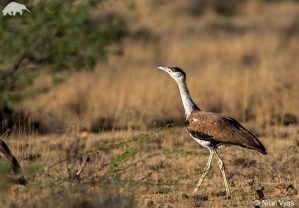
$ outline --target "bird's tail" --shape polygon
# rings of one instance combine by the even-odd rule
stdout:
[[[244,127],[241,125],[240,124],[240,129],[242,133],[247,139],[247,140],[249,143],[249,145],[247,145],[248,148],[257,150],[259,152],[263,154],[267,154],[267,151],[265,147],[259,140],[256,136]]]
[[[266,155],[267,153],[267,151],[263,144],[260,142],[259,143],[257,150],[259,152]]]

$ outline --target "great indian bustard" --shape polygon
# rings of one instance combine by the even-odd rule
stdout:
[[[187,126],[187,131],[193,139],[201,145],[209,150],[210,154],[207,164],[193,192],[196,193],[201,185],[203,180],[210,169],[214,154],[218,162],[226,190],[227,196],[230,196],[230,192],[228,186],[223,163],[216,150],[229,145],[235,145],[256,150],[263,154],[267,154],[266,149],[261,142],[257,139],[255,135],[245,128],[234,119],[229,117],[226,117],[216,113],[210,112],[205,112],[199,109],[192,99],[186,84],[186,75],[184,71],[177,67],[158,67],[158,68],[168,73],[176,82],[179,88],[186,116]]]

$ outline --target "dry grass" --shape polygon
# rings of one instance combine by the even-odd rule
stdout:
[[[232,193],[232,200],[226,200],[220,172],[217,163],[213,161],[212,169],[199,192],[195,195],[191,193],[200,175],[208,157],[208,152],[189,138],[182,128],[172,128],[146,132],[128,131],[97,134],[80,137],[72,134],[41,136],[20,137],[16,135],[6,139],[14,152],[21,162],[28,181],[26,186],[16,185],[6,182],[6,186],[1,186],[2,198],[6,206],[19,207],[45,206],[74,207],[83,202],[93,207],[98,203],[104,207],[109,205],[119,207],[131,207],[135,205],[139,207],[221,207],[226,206],[251,207],[254,200],[259,199],[277,200],[281,199],[293,201],[297,204],[299,198],[298,189],[299,165],[297,157],[299,149],[298,142],[298,129],[293,127],[283,127],[274,132],[273,128],[267,129],[267,136],[260,138],[268,150],[268,155],[264,156],[256,152],[236,147],[229,147],[219,151],[226,164],[228,178]],[[81,168],[84,158],[88,158],[85,166],[80,174],[75,174]]]
[[[192,95],[202,109],[216,111],[233,116],[243,121],[251,120],[257,125],[280,124],[285,114],[290,113],[298,117],[299,96],[298,49],[299,40],[295,28],[293,32],[288,32],[297,25],[297,11],[299,4],[292,1],[271,4],[258,1],[249,1],[242,6],[241,13],[233,17],[220,17],[209,11],[200,17],[196,18],[187,14],[184,9],[190,4],[179,2],[158,4],[157,2],[140,1],[136,2],[136,11],[127,10],[128,1],[106,3],[103,7],[109,12],[118,12],[124,16],[133,35],[141,29],[152,35],[144,35],[128,37],[120,46],[112,46],[125,51],[122,57],[112,57],[108,63],[98,65],[94,72],[85,72],[75,75],[65,83],[55,88],[45,95],[41,96],[36,100],[25,103],[22,108],[30,112],[34,120],[38,120],[50,130],[84,127],[95,131],[105,128],[133,128],[144,129],[153,126],[153,121],[178,120],[183,120],[183,111],[178,92],[174,83],[167,75],[156,69],[157,65],[174,65],[179,66],[186,70],[190,89]],[[47,83],[45,77],[36,84]]]
[[[24,173],[30,183],[26,186],[19,186],[6,182],[0,185],[4,206],[19,207],[49,206],[66,207],[77,207],[71,203],[86,203],[91,207],[98,203],[105,208],[112,200],[117,208],[121,205],[143,207],[252,207],[254,199],[268,199],[275,200],[284,199],[295,200],[298,207],[298,147],[298,125],[282,126],[285,122],[285,115],[290,114],[298,118],[299,114],[298,30],[291,28],[296,28],[299,5],[296,1],[284,1],[283,3],[253,0],[242,4],[240,11],[236,16],[228,17],[219,16],[210,10],[195,18],[187,12],[190,4],[183,1],[140,0],[135,1],[136,7],[134,11],[128,9],[129,1],[107,1],[102,7],[109,12],[116,12],[124,16],[132,34],[125,39],[121,45],[113,46],[108,50],[124,49],[124,56],[112,56],[107,63],[99,63],[95,71],[77,74],[39,98],[22,104],[21,109],[29,112],[32,119],[40,122],[45,130],[65,132],[57,135],[36,135],[26,136],[16,133],[6,140],[24,168]],[[219,152],[226,162],[229,183],[233,192],[232,200],[226,200],[220,174],[214,161],[212,170],[199,193],[195,195],[190,194],[200,175],[208,156],[207,152],[190,139],[182,128],[150,128],[164,123],[184,121],[183,110],[178,92],[174,83],[167,75],[155,68],[160,65],[176,65],[185,69],[191,94],[202,109],[219,112],[235,117],[244,123],[257,134],[268,149],[268,155],[264,156],[252,151],[234,147],[225,148]],[[80,128],[101,132],[83,138],[76,135]],[[48,77],[42,77],[34,84],[41,85],[50,82]],[[82,173],[76,174],[82,166]]]

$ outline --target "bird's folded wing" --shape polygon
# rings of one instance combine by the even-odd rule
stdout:
[[[231,144],[240,146],[252,149],[255,149],[262,153],[266,154],[266,149],[258,139],[248,130],[236,121],[235,119],[227,117],[221,116],[220,114],[209,112],[205,112],[200,111],[193,113],[189,116],[188,121],[189,125],[187,127],[187,131],[192,132],[198,132],[199,135],[208,135],[216,141],[226,144]]]

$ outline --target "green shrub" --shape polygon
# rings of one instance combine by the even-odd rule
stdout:
[[[91,17],[90,12],[95,5],[104,0],[76,1],[69,1],[52,0],[50,1],[40,1],[36,5],[31,5],[29,1],[19,2],[25,3],[32,13],[24,12],[22,16],[18,15],[13,17],[0,15],[0,43],[1,47],[0,52],[0,105],[7,105],[19,97],[23,98],[21,92],[33,83],[35,78],[43,73],[54,74],[60,71],[67,71],[71,73],[81,70],[92,69],[98,61],[105,61],[109,54],[106,47],[110,44],[120,40],[126,33],[126,26],[123,20],[117,14],[102,14],[98,17]],[[53,79],[55,84],[60,83],[63,77]]]

